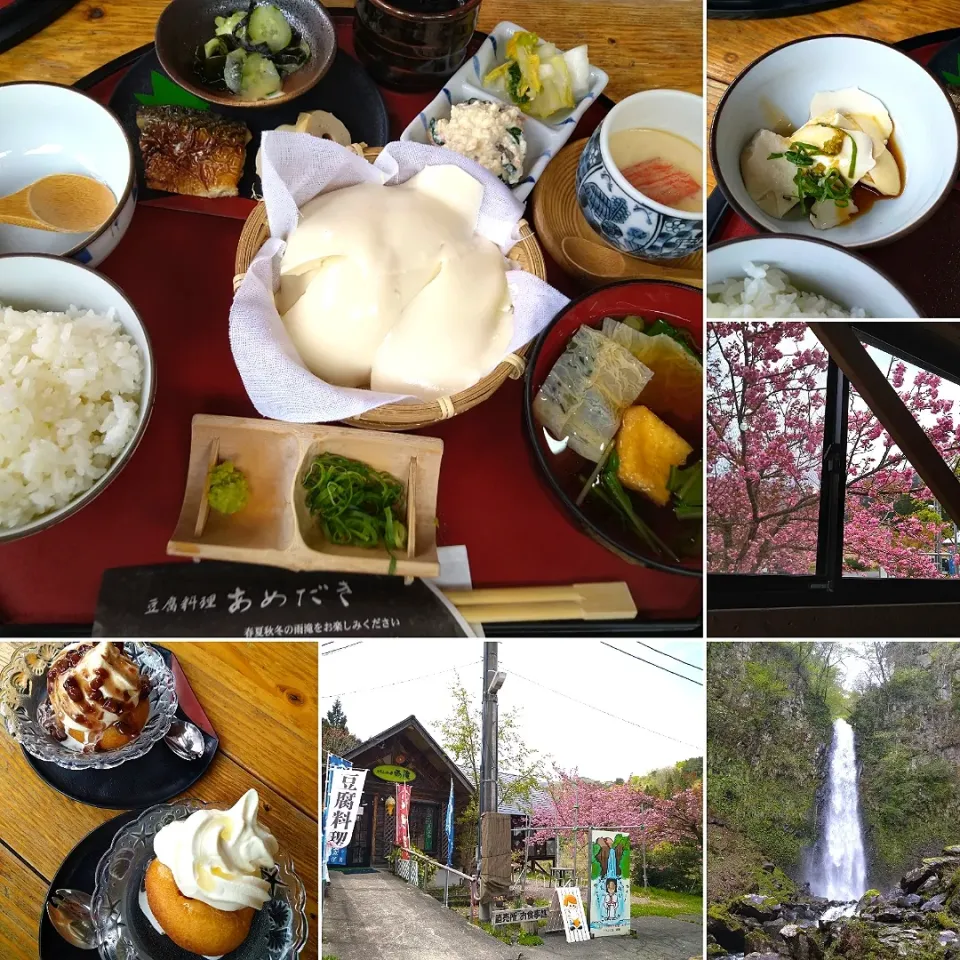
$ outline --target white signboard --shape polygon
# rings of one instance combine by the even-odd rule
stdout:
[[[337,849],[349,846],[357,818],[360,813],[360,803],[367,771],[348,768],[336,768],[332,771],[326,827],[327,842],[331,848]]]
[[[590,934],[579,888],[575,887],[558,887],[556,890],[559,901],[562,920],[567,943],[590,941]]]

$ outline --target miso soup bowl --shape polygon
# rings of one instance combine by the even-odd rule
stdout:
[[[734,80],[717,107],[711,135],[711,161],[719,186],[736,211],[760,231],[821,238],[851,249],[871,247],[902,238],[930,218],[949,195],[960,168],[960,137],[957,113],[944,89],[924,67],[893,47],[874,39],[843,35],[827,35],[795,41],[774,49],[751,64]],[[903,162],[904,184],[901,196],[876,202],[871,209],[848,224],[821,232],[794,211],[784,220],[764,213],[748,194],[739,168],[742,150],[758,130],[771,127],[770,112],[784,115],[796,129],[808,120],[813,94],[856,86],[881,100],[894,122],[893,141]]]
[[[612,160],[608,143],[611,134],[627,129],[641,127],[663,130],[681,136],[703,149],[703,99],[695,94],[673,90],[647,90],[632,95],[617,103],[594,132],[581,155],[576,174],[576,190],[579,207],[588,223],[607,243],[626,254],[648,260],[667,260],[685,257],[701,249],[703,240],[703,212],[687,212],[668,207],[647,197],[629,183]]]

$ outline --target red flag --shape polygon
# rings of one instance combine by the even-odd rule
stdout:
[[[402,848],[409,848],[409,815],[411,799],[411,785],[398,783],[396,787],[397,799],[396,831],[395,836],[396,844]],[[401,859],[409,859],[409,854],[402,852]]]

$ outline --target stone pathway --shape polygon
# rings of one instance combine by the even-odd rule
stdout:
[[[385,871],[367,874],[343,874],[332,872],[330,888],[322,908],[323,935],[322,954],[342,960],[531,960],[565,957],[595,960],[687,960],[702,954],[702,925],[664,917],[640,917],[631,922],[637,936],[597,938],[586,943],[568,944],[561,933],[545,935],[545,945],[536,947],[509,946],[484,933],[428,895]]]

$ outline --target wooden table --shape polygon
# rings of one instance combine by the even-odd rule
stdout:
[[[318,684],[316,643],[222,643],[170,642],[191,685],[219,737],[221,746],[211,766],[187,795],[211,801],[232,803],[253,786],[260,792],[262,821],[276,836],[282,849],[290,851],[307,891],[310,938],[301,960],[318,960]],[[57,793],[30,768],[17,744],[4,732],[0,732],[0,955],[6,960],[36,960],[40,917],[49,883],[71,849],[90,831],[119,813],[83,805]],[[0,642],[0,668],[8,662],[16,645]]]
[[[616,100],[646,87],[671,87],[702,93],[702,0],[551,0],[535,3],[530,0],[482,0],[478,29],[489,30],[499,21],[510,20],[534,30],[563,49],[588,42],[591,60],[611,76],[606,93]],[[105,63],[153,39],[155,23],[168,0],[82,0],[70,12],[38,34],[0,56],[0,81],[39,79],[70,84]],[[328,3],[328,6],[352,6],[350,0]]]
[[[712,122],[717,105],[727,87],[743,69],[763,54],[789,41],[813,35],[836,33],[856,34],[893,43],[918,35],[960,25],[960,14],[955,0],[913,0],[906,2],[891,0],[861,0],[854,3],[822,13],[793,17],[747,21],[709,20],[707,34],[707,96],[708,124]],[[716,183],[712,170],[708,170],[708,189],[712,190]]]

